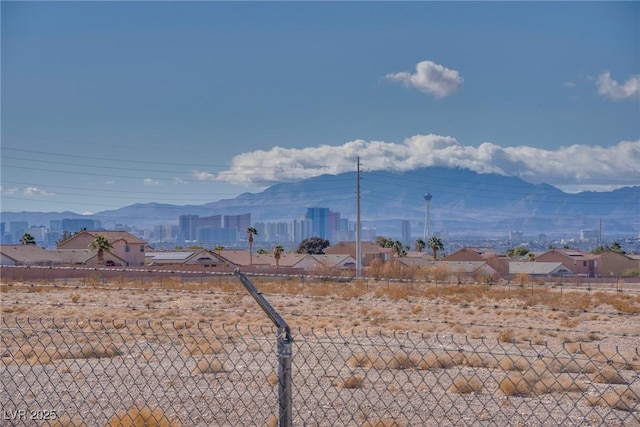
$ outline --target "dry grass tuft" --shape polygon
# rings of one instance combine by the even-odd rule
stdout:
[[[415,369],[420,367],[420,362],[422,358],[418,355],[414,354],[408,354],[404,351],[400,351],[391,356],[387,361],[386,365],[388,369],[400,370],[409,369]]]
[[[272,386],[274,386],[278,384],[278,375],[274,372],[272,372],[272,373],[268,375],[266,379],[268,383]]]
[[[44,427],[88,427],[80,418],[76,417],[71,418],[65,414],[58,419],[50,421],[46,421],[41,425]]]
[[[618,410],[628,411],[631,412],[637,410],[640,400],[640,395],[629,387],[624,389],[615,389],[609,390],[600,396],[588,396],[586,402],[588,406],[596,406],[609,407]]]
[[[515,333],[513,329],[506,329],[500,332],[498,337],[500,342],[505,343],[511,343],[515,342]]]
[[[557,393],[579,392],[583,392],[587,390],[587,385],[583,382],[577,380],[569,374],[563,373],[557,376],[547,375],[540,378],[534,385],[533,390],[536,394]]]
[[[456,377],[453,381],[452,385],[448,388],[448,392],[452,393],[461,394],[479,393],[483,386],[481,381],[478,376],[473,376],[462,376]]]
[[[510,372],[507,376],[499,382],[499,388],[505,395],[512,396],[525,396],[531,394],[534,386],[537,381],[537,378],[528,377],[521,373],[515,372]]]
[[[204,359],[199,360],[193,372],[195,374],[211,374],[226,373],[227,371],[223,363],[217,360],[211,360],[203,358]]]
[[[198,339],[194,342],[186,345],[182,352],[183,355],[197,355],[218,354],[222,353],[224,349],[222,344],[219,340],[210,341],[206,339],[202,338],[203,339]]]
[[[530,369],[532,365],[529,359],[523,356],[517,356],[517,357],[506,355],[498,360],[498,367],[505,371],[526,371]]]
[[[584,358],[571,356],[567,357],[560,357],[552,359],[548,362],[549,370],[556,372],[575,373],[577,374],[582,373],[594,373],[600,370],[599,369],[598,365],[589,358]]]
[[[391,419],[381,419],[377,420],[371,420],[367,421],[362,424],[361,423],[361,427],[405,427],[405,424],[397,420]]]
[[[613,384],[627,384],[626,380],[621,376],[617,369],[608,365],[604,365],[600,370],[596,372],[591,375],[591,380],[596,383]]]
[[[333,383],[334,386],[341,389],[358,389],[363,388],[364,384],[364,377],[359,375],[355,375],[347,378],[343,380],[335,380]]]
[[[169,419],[160,408],[152,409],[146,405],[144,406],[133,406],[124,413],[115,416],[109,420],[107,427],[179,427],[180,425],[179,421],[175,419]]]
[[[380,366],[380,356],[373,354],[362,353],[358,353],[351,356],[346,362],[349,367],[354,368],[361,368],[370,369],[376,366]]]

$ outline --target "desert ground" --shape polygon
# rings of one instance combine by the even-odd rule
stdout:
[[[382,280],[338,280],[316,278],[248,276],[261,293],[290,326],[293,343],[293,419],[295,425],[640,425],[640,288],[632,281],[620,289],[612,285],[585,288],[555,284],[503,284],[489,285]],[[1,281],[3,388],[3,425],[137,425],[139,419],[154,419],[153,425],[274,425],[278,424],[276,330],[266,315],[235,276],[223,275],[204,280],[164,279],[157,281],[87,279],[77,280]],[[20,410],[55,411],[55,419],[19,419],[10,412]]]

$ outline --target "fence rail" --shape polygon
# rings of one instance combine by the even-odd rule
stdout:
[[[326,327],[302,326],[290,328],[284,318],[294,318],[292,309],[270,304],[258,285],[251,292],[268,305],[260,307],[271,314],[258,323],[246,314],[223,321],[224,316],[205,316],[215,305],[198,306],[197,314],[167,321],[165,308],[140,309],[140,303],[118,308],[117,314],[129,309],[126,316],[106,316],[107,307],[90,314],[65,317],[66,309],[79,306],[72,302],[60,305],[51,317],[30,315],[34,310],[12,311],[16,301],[5,298],[13,288],[2,287],[0,402],[3,426],[120,426],[137,425],[180,426],[270,426],[283,425],[316,426],[381,426],[572,425],[640,426],[640,356],[637,336],[620,336],[618,343],[533,341],[511,339],[505,334],[488,337],[436,330],[432,332],[376,327],[350,327],[325,321]],[[212,297],[206,292],[178,292],[162,289],[164,299],[151,295],[158,305]],[[620,319],[631,328],[640,327],[638,312],[632,310]],[[309,307],[349,302],[328,298],[313,299]],[[110,288],[108,292],[137,294],[146,288]],[[244,310],[235,294],[217,295]],[[283,343],[290,345],[290,369],[283,361]],[[348,311],[344,316],[356,319],[364,315]],[[46,288],[53,295],[58,288]]]

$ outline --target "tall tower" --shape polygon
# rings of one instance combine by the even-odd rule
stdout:
[[[429,192],[427,192],[424,196],[426,210],[425,213],[425,220],[423,240],[427,243],[428,238],[430,238],[431,231],[430,228],[430,206],[433,195]]]

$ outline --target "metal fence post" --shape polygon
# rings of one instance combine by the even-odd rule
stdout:
[[[279,390],[278,394],[279,404],[279,427],[289,427],[293,425],[292,420],[292,374],[291,370],[292,356],[292,340],[289,331],[285,328],[278,328],[277,351],[279,365],[278,372],[278,378]]]
[[[233,273],[242,283],[254,299],[260,306],[277,328],[278,383],[279,385],[278,395],[279,403],[279,427],[290,427],[293,425],[292,420],[292,375],[291,371],[292,353],[292,338],[290,328],[286,322],[275,310],[246,276],[237,269]]]

